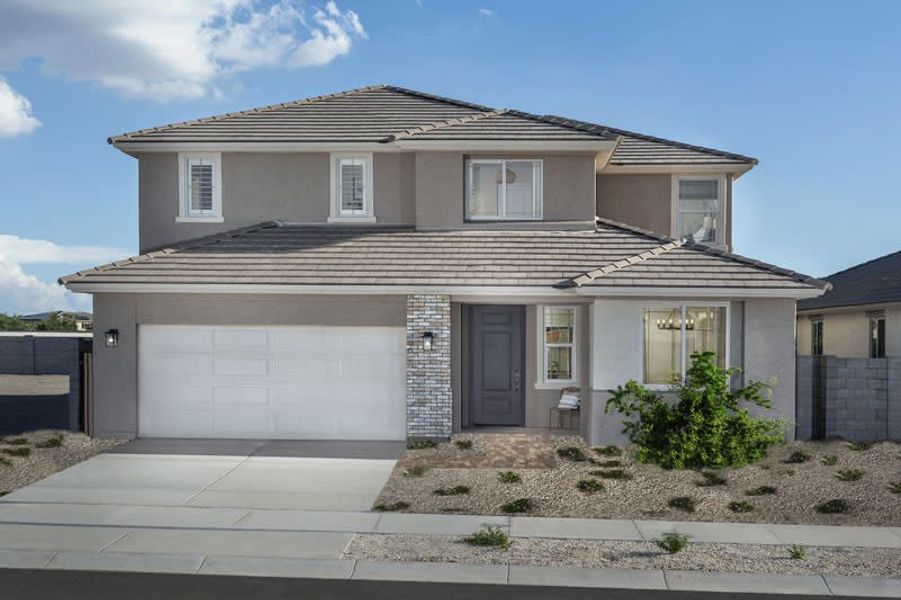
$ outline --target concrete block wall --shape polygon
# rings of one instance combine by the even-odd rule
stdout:
[[[870,442],[882,440],[901,440],[901,358],[851,358],[825,356],[821,357],[799,357],[797,378],[798,416],[798,436],[803,438],[824,437],[837,437],[855,441]]]
[[[445,439],[451,436],[453,424],[453,404],[451,380],[451,313],[449,296],[438,294],[417,294],[407,296],[406,311],[407,383],[407,434],[409,438],[428,439]],[[427,332],[433,332],[432,350],[425,350],[423,336]]]

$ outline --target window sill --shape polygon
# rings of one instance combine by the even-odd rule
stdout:
[[[563,381],[561,380],[551,382],[539,381],[535,383],[535,389],[542,390],[558,390],[570,387],[581,387],[581,383],[576,380]]]
[[[327,223],[348,224],[360,223],[365,224],[372,224],[377,222],[375,217],[371,216],[353,217],[343,217],[331,216],[327,218]]]
[[[199,216],[179,216],[174,220],[178,223],[224,223],[224,217],[218,216],[201,217]]]

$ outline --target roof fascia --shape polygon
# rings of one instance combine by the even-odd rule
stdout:
[[[715,163],[693,164],[674,164],[627,165],[607,164],[601,172],[607,174],[713,174],[733,174],[733,179],[737,179],[752,169],[755,165],[748,163]]]

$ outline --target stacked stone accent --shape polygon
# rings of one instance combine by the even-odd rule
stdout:
[[[407,366],[407,438],[428,439],[445,439],[450,437],[452,432],[451,345],[451,316],[449,296],[438,294],[416,294],[407,296],[406,328]],[[428,352],[424,348],[423,333],[431,331],[433,335],[432,349]]]
[[[820,357],[799,357],[797,385],[798,417],[798,437],[838,437],[850,440],[868,442],[883,440],[901,440],[901,358],[876,359],[824,356]]]

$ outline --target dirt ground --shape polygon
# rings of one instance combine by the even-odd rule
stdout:
[[[743,468],[718,470],[715,474],[726,479],[725,484],[700,486],[705,480],[700,472],[689,470],[667,471],[656,466],[635,462],[633,448],[622,449],[622,456],[600,455],[575,436],[531,436],[529,443],[547,446],[533,451],[536,456],[554,455],[552,468],[524,468],[513,459],[507,464],[498,458],[497,446],[522,444],[519,434],[464,434],[434,449],[408,450],[375,502],[375,506],[403,502],[410,504],[405,512],[494,515],[506,513],[500,507],[514,499],[530,498],[534,506],[524,514],[542,516],[744,522],[901,526],[901,445],[887,441],[857,451],[844,441],[794,442],[772,449],[766,459]],[[815,507],[833,499],[845,500],[849,508],[845,514],[821,514]],[[579,462],[559,457],[558,449],[575,446],[590,460]],[[669,506],[670,499],[688,496],[696,503],[693,513]],[[607,472],[619,468],[631,479],[612,479],[590,474],[594,471]],[[590,492],[577,489],[580,480],[593,480],[602,484],[604,489]],[[514,483],[499,482],[498,473],[510,470],[522,479]],[[437,495],[434,490],[452,491],[455,486],[468,487],[468,493]],[[775,493],[749,496],[748,492],[764,486],[775,488]],[[802,452],[811,458],[802,462],[787,462],[794,452]],[[408,470],[421,464],[426,471],[418,477]],[[473,442],[470,448],[458,448],[456,441]],[[737,512],[728,505],[738,502],[743,504],[737,508],[748,512]],[[846,481],[839,479],[843,475],[857,480]]]

